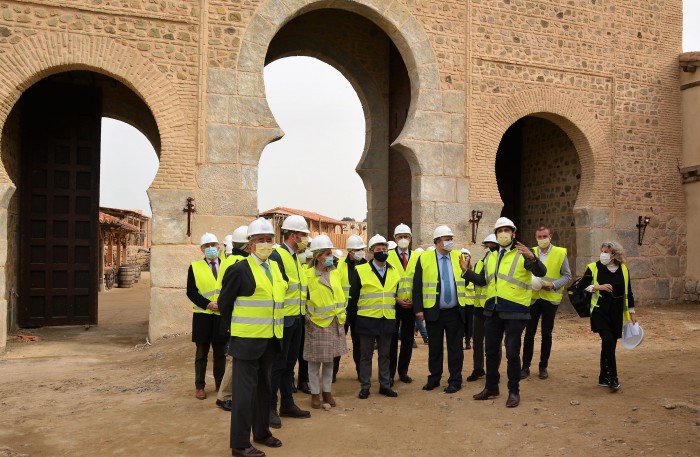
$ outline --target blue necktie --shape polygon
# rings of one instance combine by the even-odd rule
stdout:
[[[452,299],[451,290],[450,277],[448,272],[449,264],[447,260],[447,256],[442,256],[442,271],[441,278],[443,283],[444,293],[444,303],[449,305]]]

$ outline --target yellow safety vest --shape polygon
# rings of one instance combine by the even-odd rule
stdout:
[[[380,318],[395,319],[396,290],[400,281],[400,274],[391,265],[387,263],[384,286],[383,286],[371,267],[369,262],[355,267],[361,282],[360,294],[357,305],[358,307],[357,315],[373,318]]]
[[[191,263],[192,268],[199,294],[206,298],[211,302],[217,302],[220,291],[220,283],[218,279],[214,277],[210,264],[206,260],[202,259]],[[219,311],[212,311],[211,309],[201,308],[193,304],[193,313],[212,314],[220,315]],[[217,277],[221,277],[220,272]]]
[[[487,290],[488,286],[484,287],[474,286],[475,295],[474,298],[474,307],[484,308],[487,297]],[[479,274],[483,271],[484,267],[484,259],[480,259],[476,264],[473,271],[477,274]],[[492,252],[488,252],[485,257],[488,257]]]
[[[487,300],[493,298],[502,298],[521,305],[525,307],[529,307],[531,303],[532,292],[531,287],[532,277],[532,273],[524,268],[524,263],[525,257],[516,249],[511,249],[504,254],[501,260],[498,272],[496,272],[496,265],[498,262],[499,251],[495,251],[484,259],[487,284]]]
[[[322,328],[328,327],[336,317],[341,325],[345,323],[346,317],[346,307],[345,296],[341,284],[341,279],[336,268],[330,272],[329,276],[331,288],[326,285],[320,283],[320,276],[317,275],[315,268],[308,268],[306,272],[308,288],[308,299],[306,303],[306,308],[312,322],[316,325]]]
[[[566,248],[551,245],[550,250],[544,263],[547,269],[545,276],[541,278],[544,281],[553,282],[561,277],[561,268],[566,257],[567,253]],[[532,292],[532,300],[541,299],[557,303],[561,302],[565,289],[565,285],[560,288],[551,291],[541,290]],[[533,248],[535,256],[539,257],[539,250],[538,246]]]
[[[404,299],[412,299],[412,284],[416,266],[420,257],[420,253],[415,251],[410,251],[410,253],[406,269],[404,270],[401,260],[396,251],[392,249],[389,252],[389,256],[387,262],[393,266],[400,275],[401,277],[397,294],[397,298]]]
[[[349,270],[348,265],[346,262],[346,256],[338,261],[338,264],[336,270],[340,278],[341,284],[342,289],[344,293],[346,305],[347,306],[350,296],[350,291]]]
[[[629,274],[628,269],[624,263],[620,263],[620,268],[622,269],[624,284],[623,309],[623,320],[628,322],[631,318],[628,307],[628,298],[629,290],[628,292]],[[600,291],[594,291],[591,296],[590,313],[592,315],[596,307],[598,307],[597,303],[600,296]],[[591,270],[593,278],[592,285],[599,285],[597,277],[597,263],[593,262],[586,267]]]
[[[296,260],[292,255],[283,245],[275,249],[280,256],[288,279],[288,284],[284,302],[284,316],[294,316],[305,315],[305,311],[307,291],[306,276],[297,256]]]
[[[218,275],[218,285],[220,290],[222,286],[222,281],[226,270],[231,266],[246,258],[245,256],[237,255],[232,254],[222,261],[219,268]]]
[[[231,320],[231,336],[247,338],[282,338],[284,325],[284,319],[283,310],[286,285],[278,265],[274,262],[269,262],[270,270],[273,279],[271,283],[263,269],[251,255],[246,258],[253,275],[256,287],[252,296],[240,296],[235,299]]]
[[[437,301],[439,272],[437,256],[440,255],[435,251],[429,254],[425,253],[420,257],[420,261],[422,269],[422,285],[423,307],[428,308],[434,307]],[[455,281],[458,304],[463,307],[466,306],[469,296],[473,302],[473,295],[466,292],[466,282],[461,276],[461,268],[459,262],[461,252],[458,250],[452,250],[449,254]]]

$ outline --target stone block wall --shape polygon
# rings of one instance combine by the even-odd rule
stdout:
[[[145,271],[150,271],[150,259],[151,257],[150,250],[139,246],[127,246],[127,264],[138,264],[142,272]]]

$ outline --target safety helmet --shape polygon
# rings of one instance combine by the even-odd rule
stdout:
[[[275,231],[273,226],[271,222],[266,219],[261,217],[255,220],[248,225],[247,232],[247,238],[249,239],[253,236],[263,234],[275,235]]]
[[[375,235],[371,237],[368,243],[369,249],[372,250],[375,245],[379,244],[383,244],[388,245],[386,238],[378,234],[375,234]]]
[[[544,283],[542,279],[536,276],[532,275],[531,286],[533,291],[537,291],[541,290]]]
[[[389,240],[387,244],[388,250],[391,250],[396,249],[397,245],[397,243],[391,240]]]
[[[487,242],[498,244],[497,238],[496,238],[495,234],[489,234],[489,235],[485,237],[485,238],[482,242],[482,244],[489,243]]]
[[[513,231],[516,231],[516,227],[514,223],[509,219],[505,217],[501,217],[499,218],[498,218],[494,227],[494,232],[496,232],[499,228],[504,227],[509,227],[513,229]]]
[[[248,239],[247,236],[248,228],[249,227],[244,225],[237,228],[236,228],[232,234],[232,241],[235,243],[247,243]]]
[[[333,250],[333,257],[337,258],[335,259],[339,259],[343,258],[343,254],[342,250],[338,249],[334,249],[336,250]]]
[[[471,258],[471,255],[470,251],[466,248],[462,248],[461,250],[461,254],[465,254],[470,256]]]
[[[201,236],[200,241],[200,246],[210,243],[217,243],[218,245],[218,238],[214,234],[207,232],[206,232]]]
[[[223,240],[223,244],[227,246],[232,244],[232,236],[233,235],[229,234],[225,236]]]
[[[442,225],[443,226],[438,226],[434,231],[433,236],[433,240],[440,238],[443,236],[454,236],[453,232],[452,231],[448,226]]]
[[[348,237],[346,244],[346,248],[349,249],[364,249],[366,246],[362,238],[358,235],[352,235]]]
[[[297,215],[289,215],[283,222],[282,227],[281,225],[282,230],[298,232],[302,232],[308,234],[310,233],[306,220],[303,216]]]
[[[334,247],[330,239],[327,235],[319,235],[312,239],[310,245],[310,249],[312,252],[315,251],[329,249],[333,249]]]
[[[419,247],[415,249],[415,252],[419,253],[424,252],[424,249],[421,247]]]
[[[410,227],[402,223],[397,226],[396,227],[394,231],[394,237],[401,234],[406,234],[412,237],[412,233]]]
[[[429,251],[434,251],[436,249],[434,245],[432,246],[430,246],[426,249]]]

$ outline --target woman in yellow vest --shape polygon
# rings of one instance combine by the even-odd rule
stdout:
[[[623,321],[629,321],[636,322],[634,303],[628,268],[624,262],[624,250],[619,243],[612,241],[606,241],[601,246],[601,252],[599,261],[590,263],[581,281],[580,286],[593,294],[591,300],[590,315],[591,330],[599,335],[601,339],[601,347],[599,385],[617,391],[620,387],[616,364],[616,343],[622,336],[622,329]]]
[[[311,240],[312,264],[306,271],[308,291],[305,321],[304,359],[308,362],[309,385],[311,392],[311,406],[316,409],[321,407],[321,392],[324,401],[334,408],[336,404],[331,392],[333,374],[334,358],[343,354],[347,351],[345,339],[344,324],[346,319],[345,298],[340,277],[334,265],[333,246],[329,236],[320,235]],[[322,391],[319,385],[319,373],[320,369],[322,373]]]

